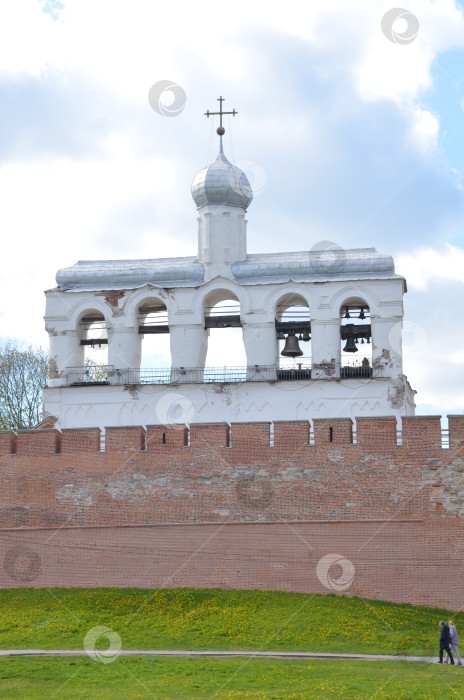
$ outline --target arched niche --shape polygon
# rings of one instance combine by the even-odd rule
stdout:
[[[203,299],[203,313],[204,323],[208,336],[208,346],[205,364],[206,367],[245,367],[247,363],[243,339],[241,305],[239,297],[232,290],[225,288],[216,288],[209,291]]]
[[[370,307],[365,298],[359,295],[352,295],[343,299],[339,309],[340,325],[340,340],[341,344],[340,379],[356,378],[369,379],[372,375],[372,335]]]
[[[275,318],[276,336],[278,343],[278,363],[280,368],[297,366],[299,370],[305,370],[309,375],[311,364],[311,322],[309,305],[306,299],[299,292],[287,292],[278,298],[275,303]],[[301,353],[297,355],[282,355],[282,352]]]
[[[82,366],[84,367],[83,375],[83,380],[87,383],[95,383],[106,382],[108,378],[108,348],[109,338],[107,321],[102,311],[96,308],[88,308],[78,314],[76,325],[76,332],[81,351]]]
[[[166,304],[163,300],[154,295],[148,295],[139,300],[135,308],[135,327],[141,341],[141,357],[140,366],[141,370],[171,367],[170,334],[168,311]]]

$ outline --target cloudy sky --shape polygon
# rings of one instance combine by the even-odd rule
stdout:
[[[308,250],[320,240],[330,240],[344,248],[373,246],[395,256],[397,272],[407,276],[409,291],[405,298],[405,372],[417,394],[418,413],[461,413],[464,409],[464,324],[462,320],[464,289],[464,8],[455,0],[413,1],[395,22],[391,2],[378,0],[300,0],[256,2],[237,0],[228,6],[209,1],[158,4],[152,0],[6,0],[0,4],[0,228],[3,246],[0,261],[0,334],[47,346],[43,324],[44,290],[55,285],[55,271],[80,259],[156,257],[196,254],[196,212],[189,190],[194,174],[216,156],[215,124],[202,115],[207,108],[215,110],[220,93],[240,113],[226,129],[226,155],[246,171],[256,194],[248,213],[248,252]],[[167,117],[152,110],[147,97],[151,86],[166,79],[180,85],[186,96],[185,107],[174,117],[171,92],[163,97]]]

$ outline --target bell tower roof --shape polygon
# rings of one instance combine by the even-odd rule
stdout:
[[[251,202],[253,197],[251,186],[244,172],[228,161],[224,154],[222,138],[225,132],[222,121],[224,115],[230,115],[234,116],[239,113],[234,109],[228,112],[223,111],[224,98],[219,96],[220,107],[218,112],[206,111],[205,116],[219,115],[220,124],[216,131],[220,138],[220,147],[218,156],[214,162],[199,172],[195,177],[192,184],[192,196],[198,209],[210,204],[240,207],[246,210]]]
[[[253,198],[251,186],[245,173],[227,159],[223,151],[222,136],[220,136],[220,151],[215,161],[210,165],[199,172],[195,177],[192,184],[192,196],[198,209],[210,204],[236,206],[246,210],[250,204]]]

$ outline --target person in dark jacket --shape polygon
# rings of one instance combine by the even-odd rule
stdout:
[[[450,659],[451,665],[454,665],[454,658],[451,651],[450,645],[451,639],[449,626],[445,624],[445,622],[441,620],[439,624],[441,629],[440,634],[440,638],[439,642],[440,646],[439,660],[438,663],[443,664],[443,652],[446,651]]]

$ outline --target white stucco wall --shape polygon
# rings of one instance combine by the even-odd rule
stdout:
[[[60,417],[57,427],[64,428],[93,427],[105,427],[123,425],[161,425],[172,426],[197,423],[299,420],[311,420],[315,418],[332,418],[394,415],[400,422],[400,416],[414,414],[413,393],[404,378],[393,384],[388,378],[363,380],[323,380],[268,382],[242,382],[226,384],[193,384],[118,386],[95,386],[51,388],[44,389],[44,402],[46,413]]]

